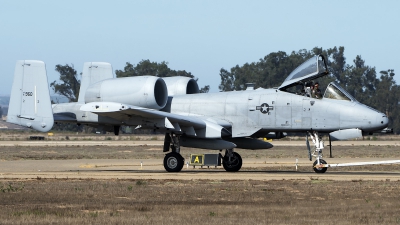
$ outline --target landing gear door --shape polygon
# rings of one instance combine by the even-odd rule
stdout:
[[[249,95],[248,98],[248,112],[247,121],[247,125],[251,127],[255,127],[259,126],[258,122],[259,118],[259,111],[257,111],[257,108],[260,96],[258,95]]]
[[[304,96],[303,98],[302,105],[302,111],[301,113],[302,117],[301,122],[302,120],[302,129],[311,130],[312,128],[312,111],[313,107],[312,107],[315,103],[316,100],[312,98]]]
[[[301,96],[295,95],[292,99],[292,108],[291,106],[292,112],[292,127],[295,131],[297,129],[302,130],[311,130],[312,126],[312,112],[313,106],[316,100],[316,99],[305,96]]]
[[[277,129],[287,129],[292,127],[292,117],[291,94],[287,94],[281,92],[277,94],[274,110],[276,110],[275,118],[275,124]]]
[[[256,111],[259,115],[259,124],[264,128],[274,128],[275,126],[275,107],[276,95],[274,94],[265,94],[267,95],[262,95],[260,98],[259,103],[256,108]]]

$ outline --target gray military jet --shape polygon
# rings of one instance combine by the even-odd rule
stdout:
[[[328,134],[332,140],[342,140],[359,137],[386,128],[389,120],[386,115],[359,102],[336,83],[329,83],[322,97],[314,98],[307,95],[307,82],[329,74],[325,58],[320,54],[308,60],[295,69],[278,88],[268,89],[255,89],[250,85],[243,91],[212,93],[201,93],[195,80],[185,77],[162,78],[150,76],[114,78],[111,65],[107,63],[92,62],[84,64],[80,92],[78,102],[51,105],[45,66],[44,62],[31,60],[18,61],[16,65],[7,121],[45,132],[51,129],[54,122],[66,122],[101,127],[118,135],[120,125],[134,126],[166,132],[163,151],[167,153],[164,159],[164,167],[169,172],[179,172],[183,168],[184,160],[180,153],[180,146],[208,149],[225,150],[225,154],[222,158],[222,164],[226,171],[240,171],[242,164],[242,157],[233,149],[269,149],[274,145],[259,138],[283,138],[286,132],[302,132],[307,134],[307,143],[310,158],[315,155],[314,171],[321,174],[327,169],[319,166],[326,163],[322,158],[323,143],[320,138],[319,134]],[[308,141],[310,135],[315,145],[315,151],[311,153]]]

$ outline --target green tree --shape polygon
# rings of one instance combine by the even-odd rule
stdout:
[[[341,45],[338,49],[335,45],[335,47],[327,50],[325,56],[329,57],[328,58],[328,68],[330,72],[335,78],[338,83],[343,83],[345,76],[344,74],[347,69],[346,59],[344,55],[344,50],[346,49],[342,46]]]
[[[231,91],[235,90],[234,81],[235,83],[235,77],[229,72],[223,68],[221,68],[220,71],[221,82],[219,86],[219,89],[222,91]]]
[[[377,82],[376,91],[373,96],[371,102],[371,106],[386,114],[389,119],[389,127],[392,127],[397,134],[400,130],[399,123],[399,104],[400,96],[399,87],[396,83],[394,79],[394,74],[395,76],[394,70],[390,69],[385,71],[380,71],[380,78]]]
[[[260,87],[267,88],[278,87],[294,69],[307,59],[311,57],[313,54],[305,50],[301,50],[298,52],[293,52],[289,55],[282,51],[270,53],[257,62],[250,63],[246,63],[242,66],[237,65],[228,71],[222,68],[220,71],[221,82],[218,88],[222,91],[242,90],[246,88],[245,83],[254,83],[256,88]]]
[[[270,53],[257,62],[251,63],[246,63],[242,66],[237,65],[229,70],[223,69],[220,70],[221,83],[218,88],[222,91],[242,90],[245,83],[255,83],[255,87],[269,88],[280,86],[289,74],[298,66],[308,59],[315,55],[322,54],[327,58],[327,66],[331,73],[330,76],[323,77],[316,80],[320,83],[320,87],[323,88],[327,86],[327,84],[335,80],[339,83],[347,83],[346,73],[351,67],[346,63],[346,59],[344,56],[344,47],[336,47],[324,50],[323,48],[316,47],[311,50],[302,49],[298,51],[292,51],[290,55],[282,51]],[[373,87],[369,87],[370,90]]]
[[[53,81],[50,85],[54,91],[56,93],[64,96],[68,98],[69,102],[76,102],[79,96],[80,82],[81,81],[77,79],[77,73],[72,63],[70,67],[67,63],[65,66],[58,64],[55,69],[60,75],[60,79],[61,83],[57,83],[56,81]]]
[[[143,60],[141,61],[135,66],[129,62],[126,62],[126,64],[123,70],[116,70],[115,72],[117,77],[129,77],[136,76],[151,75],[160,77],[183,76],[194,78],[194,77],[191,73],[184,70],[172,70],[168,67],[168,63],[164,61],[160,63],[155,62],[151,62],[151,61],[147,59],[148,60]]]
[[[128,77],[137,76],[150,75],[160,77],[183,76],[193,78],[197,80],[192,73],[188,72],[185,70],[173,70],[168,67],[168,62],[163,61],[162,63],[152,62],[149,59],[140,61],[136,66],[130,63],[131,62],[127,62],[123,70],[116,70],[115,72],[117,77]],[[200,92],[208,92],[211,86],[207,85],[200,89]]]
[[[208,93],[210,88],[210,87],[211,86],[207,85],[205,86],[198,91],[201,93]]]
[[[343,77],[341,82],[341,86],[346,89],[349,93],[359,101],[366,104],[370,105],[372,104],[371,99],[375,94],[377,81],[375,68],[365,65],[365,61],[358,54],[353,61],[354,65],[348,65],[343,73]]]

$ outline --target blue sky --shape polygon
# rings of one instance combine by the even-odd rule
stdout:
[[[361,55],[367,65],[375,66],[377,71],[390,69],[394,69],[396,82],[400,83],[400,67],[399,63],[400,43],[400,17],[399,13],[400,1],[270,1],[266,0],[258,1],[214,0],[206,1],[150,1],[102,1],[84,1],[70,0],[66,1],[38,0],[32,1],[22,0],[16,1],[0,0],[0,95],[9,95],[16,61],[23,59],[43,60],[46,64],[49,83],[60,78],[54,69],[57,64],[74,64],[75,69],[80,73],[84,62],[95,61],[111,62],[114,69],[122,69],[127,61],[136,64],[143,59],[149,59],[156,62],[167,61],[171,69],[188,71],[198,77],[200,86],[211,85],[211,92],[217,92],[220,81],[219,70],[257,61],[272,52],[279,51],[291,52],[316,47],[330,48],[336,46],[344,46],[347,63],[351,63],[357,55]]]

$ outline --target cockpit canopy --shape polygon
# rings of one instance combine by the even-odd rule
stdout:
[[[335,82],[331,82],[326,89],[323,98],[333,99],[340,100],[352,101],[356,101],[356,99],[350,94],[346,91],[339,85]]]
[[[278,89],[285,89],[296,85],[302,82],[306,82],[328,74],[329,73],[327,67],[326,61],[324,56],[320,55],[311,58],[306,61],[299,66],[291,73],[289,75]]]
[[[300,85],[304,90],[300,93],[296,91],[297,94],[302,94],[306,95],[305,89],[308,82],[315,79],[329,74],[325,57],[320,55],[310,58],[299,66],[293,71],[289,75],[278,89],[294,93],[290,89],[295,86]],[[330,82],[322,98],[349,101],[357,101],[353,96],[343,89],[340,85],[335,82]]]

